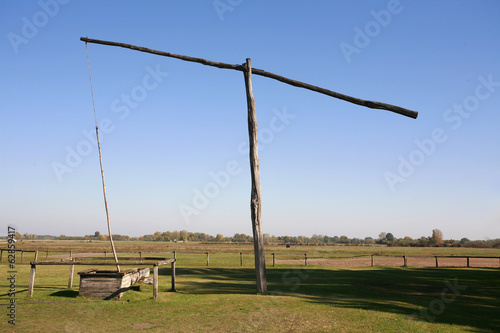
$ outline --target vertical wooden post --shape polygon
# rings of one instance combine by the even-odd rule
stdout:
[[[23,263],[24,251],[25,250],[21,250],[21,265]]]
[[[438,262],[438,256],[435,256],[436,267],[439,267]]]
[[[32,297],[33,295],[34,283],[35,281],[36,265],[34,264],[33,263],[36,263],[38,255],[38,251],[35,251],[35,255],[34,260],[32,264],[31,263],[31,268],[30,275],[28,293],[28,297]]]
[[[275,267],[275,253],[272,253],[273,257],[273,267]]]
[[[0,252],[0,263],[2,261],[3,253],[3,249],[1,249]]]
[[[142,251],[139,252],[140,257],[140,261],[142,264]]]
[[[154,270],[153,281],[153,295],[154,299],[156,299],[158,295],[158,266],[156,265],[154,265],[153,272]]]
[[[250,205],[254,246],[257,290],[258,293],[267,293],[267,282],[265,266],[265,259],[263,235],[261,215],[261,197],[260,172],[258,152],[257,131],[257,123],[255,101],[253,94],[252,83],[252,70],[250,58],[246,58],[246,71],[243,72],[245,80],[248,114],[249,150],[251,177],[252,184],[251,187],[251,201]]]
[[[305,258],[305,266],[307,266],[307,254],[308,253],[304,254]]]
[[[407,267],[407,256],[406,255],[402,256],[404,257],[404,267]]]
[[[173,254],[175,260],[176,258],[176,251],[173,251]]]
[[[175,269],[176,263],[174,260],[171,264],[171,275],[172,273],[171,282],[172,286],[171,291],[176,291],[175,283],[176,275]]]
[[[71,289],[72,287],[74,272],[74,265],[71,265],[70,268],[69,278],[68,285],[68,289]]]
[[[206,262],[206,266],[209,266],[209,254],[210,253],[206,252],[207,257]]]
[[[240,266],[244,265],[243,264],[242,254],[240,251]]]
[[[470,259],[471,258],[467,257],[467,266],[469,269],[470,265]]]
[[[374,257],[375,256],[371,255],[371,265],[373,268],[374,264]]]
[[[30,277],[29,284],[28,293],[28,297],[32,297],[33,295],[34,286],[36,269],[36,265],[32,264],[31,265]]]

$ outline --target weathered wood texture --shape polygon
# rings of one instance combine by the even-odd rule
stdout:
[[[267,285],[265,265],[265,259],[261,212],[261,197],[260,174],[258,151],[258,141],[257,122],[255,102],[252,86],[252,72],[251,61],[248,57],[246,60],[246,70],[244,74],[247,101],[248,115],[249,152],[251,176],[251,201],[250,203],[252,226],[254,241],[255,265],[256,270],[257,292],[262,293],[267,293]]]
[[[306,89],[320,93],[355,104],[374,109],[378,109],[390,111],[396,113],[413,118],[417,118],[418,112],[397,106],[385,103],[360,99],[306,83],[290,79],[279,75],[256,68],[252,70],[253,74],[271,78],[290,85]],[[167,57],[175,58],[186,61],[198,63],[219,68],[236,70],[246,72],[245,66],[211,61],[205,59],[176,54],[128,44],[116,42],[106,41],[81,37],[80,40],[85,42],[112,46],[116,46]]]
[[[112,271],[101,271],[93,269],[79,272],[80,278],[79,296],[106,299],[120,299],[127,290],[134,284],[142,278],[150,276],[150,268],[136,268],[134,269],[120,272]]]

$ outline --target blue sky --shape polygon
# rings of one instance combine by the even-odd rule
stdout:
[[[85,49],[84,37],[121,42],[238,65],[251,57],[252,66],[356,97],[398,105],[420,112],[416,120],[385,111],[365,108],[258,76],[252,77],[259,126],[263,232],[276,235],[345,235],[349,237],[377,237],[380,232],[391,232],[397,237],[429,236],[436,227],[448,238],[500,238],[500,78],[499,1],[250,1],[246,0],[118,2],[45,0],[37,1],[5,1],[0,5],[1,109],[3,126],[0,135],[0,218],[6,227],[13,224],[20,233],[81,235],[107,232]],[[245,92],[243,74],[109,46],[88,44],[113,233],[135,236],[169,230],[185,230],[215,234],[251,233],[249,204],[250,196]]]

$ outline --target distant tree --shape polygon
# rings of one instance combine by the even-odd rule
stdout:
[[[104,241],[106,240],[106,236],[104,235],[100,235],[99,238],[99,240]]]
[[[432,231],[431,242],[433,244],[439,246],[443,244],[443,234],[440,229],[435,229]]]
[[[381,240],[385,240],[386,238],[387,233],[386,232],[381,232],[378,236],[378,238],[379,242]]]
[[[375,242],[375,240],[371,237],[365,237],[364,242],[366,244],[374,244]]]
[[[392,233],[387,233],[385,238],[388,242],[392,242],[394,241],[394,237]]]
[[[99,239],[100,235],[100,232],[99,231],[95,231],[94,237],[97,239]]]
[[[224,240],[224,236],[221,234],[217,234],[216,237],[216,241],[219,242],[223,242]]]
[[[463,238],[460,240],[460,244],[464,245],[465,244],[468,242],[469,242],[471,241],[467,238]]]

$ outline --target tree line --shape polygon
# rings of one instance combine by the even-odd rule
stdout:
[[[424,236],[415,239],[408,236],[401,238],[397,238],[390,232],[381,232],[377,238],[368,237],[362,238],[350,238],[344,235],[336,236],[319,235],[315,234],[310,237],[306,236],[277,236],[264,234],[264,242],[268,244],[301,244],[312,245],[316,244],[321,245],[373,245],[377,244],[391,246],[430,247],[469,247],[500,248],[500,239],[484,240],[470,240],[466,237],[459,240],[448,239],[444,239],[443,234],[439,229],[433,229],[431,236]],[[118,241],[143,241],[166,242],[209,242],[230,243],[253,242],[253,237],[249,235],[237,233],[229,237],[218,234],[215,236],[199,232],[189,232],[185,230],[173,231],[158,232],[137,237],[132,237],[125,235],[113,234],[113,240]],[[56,236],[31,234],[27,233],[23,234],[17,233],[13,236],[18,240],[71,240],[104,241],[109,238],[97,231],[93,234],[82,236],[70,236],[62,235]]]

